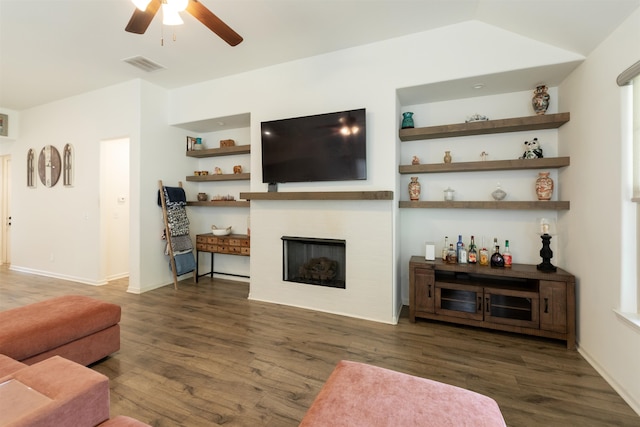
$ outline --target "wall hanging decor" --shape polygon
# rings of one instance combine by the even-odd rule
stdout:
[[[0,114],[0,136],[8,136],[8,115],[4,114]]]
[[[29,149],[27,155],[27,187],[34,188],[36,187],[35,172],[35,153],[33,149]]]
[[[65,144],[63,152],[63,185],[68,187],[73,185],[73,146],[70,144]]]
[[[41,182],[47,187],[53,187],[59,180],[61,173],[61,158],[59,153],[55,146],[47,145],[40,151],[38,162],[38,172]]]

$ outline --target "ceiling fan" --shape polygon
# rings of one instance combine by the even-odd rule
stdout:
[[[230,45],[235,46],[242,42],[243,38],[219,18],[197,0],[133,0],[136,8],[125,29],[128,32],[139,34],[144,34],[159,9],[162,5],[166,24],[171,25],[171,23],[167,22],[168,14],[174,19],[173,25],[183,23],[178,14],[179,11],[185,10]]]

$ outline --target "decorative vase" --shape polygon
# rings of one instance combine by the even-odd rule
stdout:
[[[450,153],[450,151],[445,151],[444,159],[444,163],[451,163],[452,161],[452,157]]]
[[[554,184],[553,179],[549,177],[550,172],[539,172],[538,177],[536,181],[535,187],[538,200],[545,201],[551,200],[552,194],[553,194]]]
[[[546,85],[540,85],[535,88],[533,99],[532,97],[532,105],[534,110],[537,115],[544,115],[546,112],[549,106],[550,95],[547,93],[548,89]]]
[[[410,128],[414,128],[414,122],[412,116],[413,116],[413,112],[406,112],[404,113],[403,114],[403,118],[401,128],[404,129]]]
[[[198,201],[206,201],[208,197],[206,193],[200,192],[202,193],[198,193],[197,198]]]
[[[448,188],[444,190],[444,200],[447,201],[453,201],[454,199],[454,194],[455,190],[454,190],[449,187]]]
[[[411,177],[411,181],[408,186],[409,194],[411,202],[412,201],[416,201],[420,199],[421,189],[421,185],[418,181],[418,177]]]
[[[497,201],[501,201],[502,200],[506,197],[507,193],[502,189],[500,184],[497,184],[497,186],[495,190],[491,193],[493,199]]]

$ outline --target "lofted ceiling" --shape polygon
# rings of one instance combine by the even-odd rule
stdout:
[[[130,0],[0,0],[0,108],[20,110],[136,78],[140,78],[169,89],[289,61],[472,20],[476,20],[586,56],[640,5],[640,0],[200,0],[203,4],[243,37],[245,41],[232,48],[188,14],[183,13],[184,25],[176,27],[162,26],[161,14],[157,15],[143,36],[123,31],[134,9]],[[142,56],[163,66],[161,70],[149,73],[125,63],[122,59]]]

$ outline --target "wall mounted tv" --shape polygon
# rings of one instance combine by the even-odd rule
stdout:
[[[301,117],[261,122],[262,146],[262,165],[263,183],[271,183],[361,180],[366,179],[366,109],[353,110]]]

